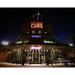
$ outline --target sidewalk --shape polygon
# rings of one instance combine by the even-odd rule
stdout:
[[[12,64],[14,63],[1,62],[0,63],[0,67],[60,67],[64,67],[64,64],[60,63],[56,64],[49,64],[49,66],[48,66],[44,63],[45,64],[24,64],[24,66],[21,65],[23,64],[14,64],[16,63]]]

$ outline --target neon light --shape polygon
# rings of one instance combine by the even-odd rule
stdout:
[[[32,38],[41,38],[41,35],[32,35]]]
[[[31,28],[43,28],[43,23],[41,22],[31,22]]]
[[[41,49],[43,47],[41,46],[32,46],[31,49]]]

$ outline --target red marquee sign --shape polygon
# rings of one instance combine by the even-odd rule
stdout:
[[[41,22],[31,22],[31,28],[43,28],[43,23]]]

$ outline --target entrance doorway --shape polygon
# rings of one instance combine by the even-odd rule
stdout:
[[[40,63],[44,63],[45,61],[46,56],[45,55],[45,50],[39,50],[33,49],[35,50],[29,50],[28,52],[27,59],[29,63],[34,63],[35,64]]]

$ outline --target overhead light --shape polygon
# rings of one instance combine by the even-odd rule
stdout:
[[[69,43],[69,46],[73,46],[74,44],[73,43]]]
[[[36,31],[32,31],[33,35],[35,32]]]
[[[30,31],[27,31],[27,35],[29,32]]]
[[[18,41],[15,43],[20,44],[22,43],[22,41]]]
[[[53,44],[55,42],[52,41],[44,40],[44,43],[49,43]]]
[[[39,35],[41,32],[42,31],[38,31]]]
[[[43,32],[46,34],[47,34],[47,32]]]
[[[28,43],[30,41],[26,40],[25,39],[24,43]]]
[[[1,44],[4,45],[9,45],[9,42],[7,41],[2,41]]]

